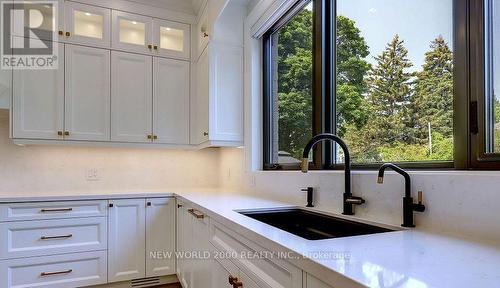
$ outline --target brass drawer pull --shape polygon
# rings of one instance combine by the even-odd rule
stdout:
[[[179,208],[183,207],[183,204],[177,204],[177,208]]]
[[[63,131],[58,131],[57,134],[59,136],[63,136]]]
[[[69,136],[70,134],[70,132],[69,131],[65,131],[64,134],[65,136]]]
[[[153,45],[151,44],[149,44],[147,45],[148,49],[152,49],[153,47]]]
[[[64,34],[65,33],[61,30],[59,30],[58,33],[58,35],[63,36]]]
[[[39,239],[44,240],[50,240],[67,239],[73,237],[72,233],[67,235],[55,236],[43,236]]]
[[[194,217],[198,219],[202,219],[204,218],[204,214],[199,211],[198,211],[194,209],[188,209],[188,212],[194,216]]]
[[[68,274],[74,271],[72,269],[68,269],[68,270],[53,272],[43,272],[39,275],[43,277],[46,276],[51,276],[64,274]]]
[[[153,46],[154,50],[158,50],[158,46],[156,45]]]
[[[65,33],[66,37],[70,37],[71,35],[71,33],[69,32],[67,32]]]
[[[69,212],[73,210],[73,208],[57,208],[53,209],[42,209],[39,211],[43,213],[60,212]]]
[[[238,288],[243,287],[243,283],[238,281],[237,281],[232,284],[233,286],[233,288]]]

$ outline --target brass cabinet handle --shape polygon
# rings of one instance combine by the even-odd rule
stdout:
[[[158,50],[158,46],[156,45],[153,46],[154,50]]]
[[[64,274],[68,274],[74,271],[72,269],[68,269],[68,270],[53,272],[43,272],[39,275],[43,277],[48,276],[59,275]]]
[[[57,131],[57,135],[59,136],[63,136],[63,131]]]
[[[67,235],[55,236],[43,236],[39,239],[42,240],[50,240],[67,239],[73,237],[72,233]]]
[[[44,213],[59,212],[69,212],[73,210],[73,208],[61,208],[47,209],[43,208],[45,209],[41,209],[40,212]]]
[[[148,207],[152,206],[152,203],[151,202],[147,202],[146,205]]]
[[[69,131],[65,131],[64,134],[64,136],[69,136],[70,134],[70,132]]]
[[[149,44],[147,45],[148,49],[152,49],[153,47],[153,45],[151,44]]]
[[[203,132],[204,137],[205,136],[208,136],[210,134],[207,132]]]
[[[109,203],[109,205],[107,205],[111,208],[115,206],[114,205],[113,203]]]
[[[243,283],[238,281],[237,281],[232,284],[233,286],[233,288],[238,288],[243,287]]]
[[[66,37],[70,37],[71,36],[70,32],[67,32],[65,33]]]
[[[152,139],[153,137],[153,135],[149,134],[147,135],[147,139]]]
[[[228,280],[229,280],[229,284],[234,285],[234,283],[238,281],[238,278],[231,275],[229,275]]]
[[[177,208],[179,208],[183,207],[183,204],[177,204]]]
[[[203,37],[205,38],[209,36],[210,35],[206,32],[203,32]]]
[[[153,140],[157,140],[158,138],[158,136],[157,135],[153,135]]]
[[[194,216],[194,217],[198,219],[202,219],[204,218],[204,214],[199,211],[198,211],[194,209],[188,209],[188,212]]]
[[[58,33],[61,37],[62,36],[64,35],[64,32],[61,30],[59,30]]]

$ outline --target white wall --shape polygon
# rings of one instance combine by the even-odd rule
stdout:
[[[200,151],[188,151],[140,148],[92,148],[61,146],[33,146],[21,147],[13,144],[8,135],[8,110],[0,110],[0,193],[4,194],[49,193],[75,193],[93,191],[144,191],[159,190],[166,191],[172,188],[213,188],[218,186],[219,149],[208,149]],[[85,177],[86,171],[91,168],[97,168],[101,181],[87,181]]]
[[[438,171],[411,172],[413,193],[415,198],[417,191],[422,190],[424,194],[424,203],[427,209],[423,214],[415,213],[417,229],[481,241],[498,245],[500,238],[500,216],[498,215],[500,199],[500,172]],[[330,212],[342,213],[342,195],[344,191],[344,171],[320,171],[304,174],[298,171],[270,171],[246,172],[244,168],[244,149],[226,149],[221,152],[220,180],[221,186],[227,190],[236,190],[251,194],[283,201],[305,207],[306,195],[300,192],[301,188],[312,186],[316,189],[315,201],[317,209]],[[402,222],[402,199],[404,192],[404,183],[401,176],[392,172],[387,172],[384,185],[376,184],[377,176],[376,171],[354,171],[352,181],[352,191],[355,196],[362,196],[368,203],[356,208],[356,217],[399,226]]]

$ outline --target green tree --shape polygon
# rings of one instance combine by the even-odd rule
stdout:
[[[415,82],[413,101],[413,116],[415,119],[415,128],[417,132],[417,138],[422,143],[428,143],[428,127],[429,123],[433,132],[436,132],[445,137],[453,137],[453,53],[442,36],[438,36],[435,40],[431,42],[430,49],[425,55],[425,61],[422,71],[416,73],[417,78]]]
[[[353,125],[358,128],[363,127],[367,122],[369,115],[369,107],[364,96],[367,90],[367,86],[364,79],[371,66],[365,59],[369,54],[369,48],[359,29],[355,25],[356,22],[344,16],[337,16],[336,58],[337,72],[337,89],[336,93],[337,109],[337,133],[340,137],[344,137],[348,125]]]
[[[279,33],[275,36],[278,44],[277,57],[277,71],[278,79],[277,84],[279,120],[278,137],[279,149],[291,153],[293,157],[299,159],[301,156],[301,151],[308,141],[312,136],[312,52],[313,18],[312,11],[304,9],[282,28]]]
[[[372,127],[368,130],[371,138],[370,141],[375,142],[381,146],[391,142],[412,143],[412,132],[410,128],[412,120],[410,113],[411,101],[411,79],[413,75],[406,70],[414,66],[408,58],[408,52],[399,36],[395,35],[384,51],[379,55],[375,57],[376,64],[371,71],[367,80],[369,88],[369,93],[368,100],[372,107],[372,116],[369,123]]]

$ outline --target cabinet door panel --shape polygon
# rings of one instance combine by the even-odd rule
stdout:
[[[13,101],[12,106],[13,132],[13,138],[38,139],[62,139],[58,132],[64,130],[64,44],[58,44],[59,58],[59,65],[58,69],[52,70],[13,70]]]
[[[194,259],[191,263],[193,269],[192,274],[193,288],[200,287],[204,287],[206,283],[210,283],[212,270],[211,269],[211,263],[210,259],[205,259],[206,253],[212,251],[212,246],[209,241],[210,234],[209,229],[209,219],[205,214],[203,218],[197,218],[190,214],[192,219],[193,235],[192,237],[193,241],[193,245],[190,250],[193,251],[197,251],[200,256],[200,259]]]
[[[153,48],[152,31],[152,18],[135,14],[113,10],[112,15],[112,47],[118,49],[150,54],[153,53],[152,46]]]
[[[191,262],[188,258],[184,257],[186,252],[191,251],[192,244],[193,240],[192,227],[192,217],[188,214],[187,209],[182,202],[178,204],[180,204],[177,209],[177,250],[180,256],[177,260],[177,273],[179,280],[184,288],[192,288],[192,272],[191,274],[192,267]]]
[[[175,250],[175,198],[155,198],[151,199],[147,199],[146,220],[146,277],[151,277],[175,274],[175,255],[173,254]]]
[[[191,122],[192,126],[191,135],[191,144],[200,144],[209,140],[209,67],[208,49],[206,49],[200,57],[196,69],[195,81],[196,81],[195,89],[193,98],[191,102],[192,109],[191,116]]]
[[[66,32],[69,33],[64,36],[67,42],[105,47],[110,47],[111,23],[111,10],[104,8],[66,1],[65,12]]]
[[[234,288],[229,282],[229,277],[239,277],[239,272],[236,266],[232,265],[222,265],[218,260],[213,259],[211,263],[211,277],[210,282],[211,284],[210,288]],[[233,264],[228,261],[227,260],[226,263]]]
[[[108,270],[108,278],[109,282],[123,281],[145,277],[145,199],[125,199],[123,200],[112,200],[109,202],[114,207],[109,207],[109,221]]]
[[[66,85],[65,108],[65,131],[70,132],[64,139],[75,140],[109,141],[110,137],[110,52],[109,50],[86,47],[71,45],[66,45]]]
[[[112,109],[111,138],[113,141],[128,142],[152,142],[148,137],[152,132],[152,57],[148,56],[119,52],[112,52]]]
[[[153,35],[154,51],[160,55],[168,57],[173,57],[185,59],[189,59],[190,55],[190,25],[186,24],[158,19],[153,19]]]
[[[189,78],[189,62],[160,58],[154,58],[154,76],[153,121],[153,129],[154,133],[159,138],[154,141],[158,143],[181,144],[189,144],[189,87],[190,83]]]

